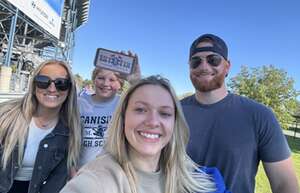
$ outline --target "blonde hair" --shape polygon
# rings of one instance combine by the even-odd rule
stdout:
[[[176,110],[174,130],[171,138],[168,144],[163,148],[160,159],[161,168],[166,177],[165,192],[168,193],[175,193],[208,192],[215,190],[215,184],[212,180],[212,178],[199,170],[197,164],[192,161],[187,154],[185,149],[189,138],[189,129],[186,122],[179,102],[173,89],[169,83],[169,81],[159,76],[151,76],[137,82],[128,89],[122,96],[120,100],[119,105],[113,117],[113,120],[109,129],[109,136],[105,148],[117,161],[123,169],[127,176],[131,187],[132,193],[137,193],[137,186],[138,180],[135,173],[135,170],[130,160],[128,153],[129,144],[124,133],[124,122],[125,114],[129,99],[136,89],[144,85],[156,85],[160,86],[168,91],[172,97]]]
[[[103,68],[95,67],[92,73],[92,81],[94,81],[98,73],[103,71],[104,70]],[[117,78],[121,86],[122,88],[124,84],[124,80],[120,75],[120,73],[112,71],[113,73]]]
[[[0,135],[1,147],[3,150],[1,161],[2,169],[5,169],[15,147],[18,147],[18,164],[21,165],[25,145],[28,133],[29,124],[33,116],[37,112],[38,102],[35,93],[35,87],[33,78],[31,78],[28,91],[23,98],[17,99],[2,103],[0,103]],[[77,107],[77,96],[75,80],[70,69],[69,65],[62,61],[54,60],[47,60],[36,68],[33,73],[33,77],[39,74],[42,68],[47,65],[58,64],[65,68],[72,85],[69,89],[69,93],[60,110],[59,117],[69,129],[68,154],[67,162],[68,168],[77,165],[77,158],[78,160],[81,144],[81,130],[79,118],[79,113]]]

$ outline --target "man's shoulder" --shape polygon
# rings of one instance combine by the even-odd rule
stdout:
[[[225,98],[212,105],[219,104],[219,103],[223,104],[230,103],[230,105],[246,106],[259,107],[265,107],[264,105],[256,101],[245,96],[237,95],[238,94],[229,93]],[[182,105],[190,105],[199,104],[196,99],[195,96],[195,94],[188,96],[181,99],[180,101]],[[210,104],[209,106],[211,106]]]
[[[270,111],[269,107],[253,99],[249,98],[248,97],[235,94],[231,94],[232,96],[232,98],[235,104],[239,105],[243,108],[248,109],[255,111],[263,112],[266,111]]]
[[[196,102],[194,93],[193,95],[187,96],[181,99],[180,102],[182,105],[189,105],[197,103]]]

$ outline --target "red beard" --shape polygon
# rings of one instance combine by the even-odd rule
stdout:
[[[202,75],[200,74],[204,72],[202,71],[191,73],[190,74],[190,78],[196,90],[200,91],[201,92],[207,92],[212,91],[219,88],[223,85],[226,76],[226,72],[225,68],[220,74],[216,69],[213,69],[215,75],[214,76],[211,80],[202,80],[198,78],[197,79],[197,75]]]

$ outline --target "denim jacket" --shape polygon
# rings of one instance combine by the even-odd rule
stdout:
[[[28,193],[58,193],[66,183],[68,176],[67,161],[69,130],[60,120],[58,123],[51,133],[50,133],[40,142],[38,152],[36,156],[32,177],[29,185],[29,189]],[[7,193],[11,188],[16,174],[19,167],[17,161],[18,163],[18,147],[15,147],[5,170],[0,169],[0,193]],[[0,158],[2,157],[3,151],[3,147],[0,147]]]

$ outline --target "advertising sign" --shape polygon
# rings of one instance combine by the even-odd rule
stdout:
[[[99,67],[106,68],[106,69],[122,73],[123,74],[128,75],[132,73],[135,61],[135,57],[131,56],[121,53],[105,49],[101,48],[98,48],[96,54],[95,60],[94,61],[94,65]]]
[[[59,39],[61,23],[61,19],[64,2],[64,0],[6,0],[15,6],[26,15],[30,18],[41,27],[45,30],[47,31],[55,37]]]

